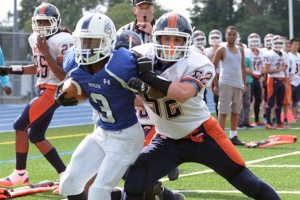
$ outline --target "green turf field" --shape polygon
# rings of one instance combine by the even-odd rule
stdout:
[[[238,150],[249,164],[250,169],[258,176],[273,186],[284,200],[300,200],[300,146],[299,142],[295,144],[276,146],[263,149],[248,149],[244,147],[239,147]],[[177,181],[171,182],[166,179],[163,179],[165,185],[173,189],[183,191],[188,200],[204,199],[208,200],[234,200],[249,199],[237,191],[223,179],[203,166],[197,164],[189,163],[180,166],[181,177]],[[83,126],[63,128],[49,129],[46,135],[56,147],[65,163],[69,162],[71,154],[75,148],[85,135],[91,131],[93,126]],[[55,171],[45,159],[40,154],[35,147],[31,145],[27,166],[30,176],[30,181],[34,183],[44,180],[57,180],[58,176]],[[14,134],[10,133],[0,133],[0,177],[3,177],[11,173],[15,166],[14,138]],[[268,135],[279,134],[292,134],[300,137],[300,123],[292,125],[290,130],[278,130],[266,131],[265,129],[243,130],[239,130],[239,137],[245,141],[249,141],[266,139]],[[50,193],[44,193],[35,195],[23,197],[18,199],[30,200],[49,199],[63,199],[63,197],[54,195]]]

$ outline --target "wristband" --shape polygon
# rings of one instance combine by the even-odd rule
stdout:
[[[24,70],[22,65],[12,65],[10,66],[11,68],[10,74],[13,74],[22,75]]]

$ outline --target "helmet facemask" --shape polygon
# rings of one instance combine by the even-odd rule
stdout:
[[[251,34],[248,36],[248,47],[251,49],[256,48],[260,48],[261,44],[261,40],[259,35],[255,33]]]
[[[85,65],[89,65],[97,62],[109,56],[111,51],[110,46],[111,41],[110,40],[105,34],[98,34],[93,36],[91,35],[78,34],[74,33],[73,35],[75,40],[75,46],[74,48],[76,56],[76,61],[78,64]]]
[[[97,13],[93,14],[84,16],[79,20],[73,33],[74,41],[75,39],[75,44],[74,49],[76,58],[76,62],[81,65],[88,65],[96,63],[110,56],[115,47],[116,39],[116,32],[115,27],[111,19],[105,15]]]
[[[272,46],[272,42],[273,34],[267,34],[264,38],[264,46],[267,48],[271,48]]]
[[[284,39],[280,36],[274,36],[272,40],[272,49],[276,51],[280,51],[284,49],[285,45],[285,43]]]
[[[182,60],[187,57],[188,57],[191,43],[191,35],[187,33],[183,32],[180,32],[176,30],[166,30],[162,31],[154,31],[153,36],[154,50],[157,58],[163,61],[171,62],[175,62],[181,60]],[[162,35],[168,36],[172,36],[183,37],[184,39],[184,44],[183,44],[179,46],[174,46],[171,44],[165,45],[161,44],[161,40],[160,39]]]
[[[59,27],[59,22],[56,17],[51,17],[44,15],[38,15],[32,18],[32,29],[35,33],[41,37],[45,37],[50,36],[54,34],[58,31]],[[40,21],[44,20],[42,21],[46,21],[50,22],[48,24],[50,25],[46,26],[41,26],[39,22]]]
[[[201,31],[195,31],[193,37],[193,45],[197,47],[205,47],[206,45],[206,38],[205,34]]]

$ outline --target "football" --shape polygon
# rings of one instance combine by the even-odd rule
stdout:
[[[82,89],[79,83],[74,80],[75,79],[70,78],[65,81],[62,87],[62,92],[66,92],[66,94],[64,96],[65,99],[69,99],[73,98],[77,99],[78,103],[78,104],[83,102],[88,98],[86,94]]]

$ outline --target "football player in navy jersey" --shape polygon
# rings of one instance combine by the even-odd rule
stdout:
[[[75,39],[75,46],[67,52],[64,61],[64,68],[68,73],[68,77],[79,83],[81,87],[87,95],[90,103],[99,113],[98,127],[80,143],[76,149],[66,170],[61,180],[59,188],[59,193],[66,196],[70,199],[87,199],[84,189],[85,184],[97,173],[96,179],[88,190],[88,199],[97,199],[106,200],[111,198],[111,191],[115,187],[126,171],[129,165],[133,163],[141,151],[143,146],[144,133],[142,128],[137,119],[134,106],[135,94],[127,85],[127,81],[132,77],[137,77],[136,58],[131,52],[124,48],[114,50],[116,41],[116,32],[115,27],[110,18],[102,14],[93,14],[82,17],[78,22],[73,35]],[[59,89],[56,96],[58,104],[69,105]],[[74,104],[74,100],[70,100],[70,105]]]
[[[193,33],[191,25],[186,18],[177,13],[170,12],[165,14],[158,19],[155,25],[153,35],[153,44],[147,44],[133,48],[148,58],[143,59],[143,65],[138,65],[139,74],[145,82],[155,89],[161,92],[166,97],[155,99],[149,99],[146,94],[143,97],[143,102],[148,114],[154,121],[156,129],[157,135],[150,145],[146,147],[129,170],[126,177],[125,186],[126,200],[145,200],[144,192],[150,187],[159,179],[164,176],[173,168],[185,162],[195,162],[208,166],[224,178],[231,184],[246,195],[255,199],[260,200],[270,199],[275,200],[281,199],[276,193],[274,189],[257,177],[245,166],[245,162],[218,123],[210,114],[206,105],[203,100],[204,88],[210,86],[215,76],[215,69],[209,59],[190,48]],[[130,86],[138,90],[142,84],[136,78],[132,78],[129,82]],[[157,72],[163,79],[157,80]]]

